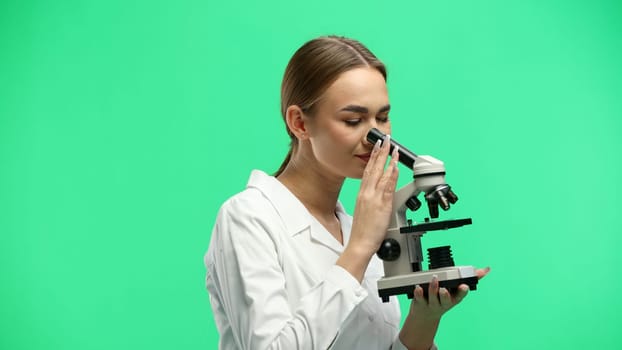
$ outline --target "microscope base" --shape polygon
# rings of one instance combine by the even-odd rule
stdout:
[[[424,291],[424,295],[427,297],[429,283],[434,275],[437,275],[439,282],[439,286],[446,288],[451,292],[455,292],[460,284],[464,284],[468,285],[470,290],[476,290],[478,279],[473,266],[454,266],[417,272],[405,275],[386,277],[381,278],[378,282],[378,290],[383,302],[389,302],[390,295],[406,294],[409,299],[413,299],[415,286],[418,285],[422,287]]]

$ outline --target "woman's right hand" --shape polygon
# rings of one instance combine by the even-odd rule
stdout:
[[[381,147],[379,140],[373,149],[363,175],[354,213],[350,239],[344,251],[336,263],[352,274],[361,283],[370,260],[379,247],[386,236],[392,210],[393,198],[397,182],[398,174],[397,162],[398,158],[398,147],[394,148],[389,166],[385,168],[390,148],[390,136],[387,135]]]
[[[369,254],[370,258],[377,250],[386,236],[392,210],[393,198],[396,187],[398,175],[398,147],[394,147],[389,166],[385,167],[389,155],[390,145],[390,135],[387,135],[381,146],[379,140],[375,144],[363,174],[354,212],[351,236],[348,246]]]

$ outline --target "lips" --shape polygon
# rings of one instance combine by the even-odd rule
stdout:
[[[372,153],[368,153],[364,154],[356,155],[356,157],[357,157],[365,162],[368,162],[370,158],[371,154]]]

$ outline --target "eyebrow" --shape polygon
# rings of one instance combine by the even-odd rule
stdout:
[[[339,110],[341,111],[352,112],[364,114],[370,113],[369,112],[368,108],[362,106],[356,105],[349,105]],[[390,105],[387,104],[379,109],[378,113],[388,112],[390,109]]]

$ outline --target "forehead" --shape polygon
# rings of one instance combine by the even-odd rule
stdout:
[[[322,99],[327,108],[338,109],[346,105],[357,105],[367,107],[371,109],[379,108],[388,104],[388,95],[386,83],[381,73],[375,69],[370,67],[363,67],[350,70],[343,73],[333,82],[325,92]]]

